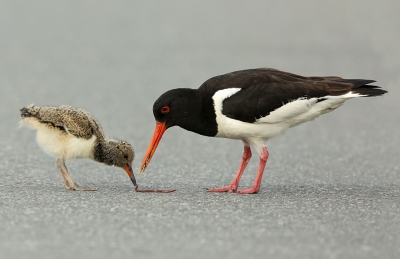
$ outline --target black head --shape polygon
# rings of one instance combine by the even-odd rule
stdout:
[[[152,157],[166,129],[175,126],[179,126],[187,130],[194,131],[199,127],[195,125],[198,124],[201,117],[200,115],[202,110],[201,101],[197,94],[197,90],[193,89],[185,89],[174,89],[166,92],[159,97],[155,102],[153,106],[153,112],[156,122],[156,127],[151,141],[141,166],[140,172],[144,172]]]
[[[175,126],[180,126],[184,128],[187,123],[194,117],[190,117],[199,113],[201,108],[198,98],[196,94],[196,90],[192,89],[187,89],[184,88],[180,89],[174,89],[166,92],[159,97],[155,102],[153,106],[153,113],[155,118],[157,122],[164,123],[166,128],[169,128]]]

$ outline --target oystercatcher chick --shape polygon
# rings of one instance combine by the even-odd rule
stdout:
[[[96,191],[97,188],[84,187],[80,186],[73,181],[69,175],[64,161],[75,158],[89,158],[98,162],[123,168],[130,178],[137,192],[169,192],[160,190],[139,190],[132,169],[132,162],[134,158],[134,152],[132,147],[128,142],[118,140],[108,139],[98,122],[86,111],[78,108],[74,108],[70,106],[48,107],[37,107],[32,104],[19,110],[22,118],[20,122],[21,126],[26,125],[37,130],[37,140],[40,146],[50,155],[57,157],[56,164],[63,178],[65,188],[80,191]]]
[[[308,121],[312,120],[341,106],[345,101],[355,97],[367,97],[384,95],[386,91],[377,86],[369,84],[376,81],[360,79],[344,79],[336,76],[318,77],[307,77],[268,68],[258,68],[238,71],[214,77],[206,81],[197,89],[173,89],[161,95],[155,102],[153,106],[153,112],[156,122],[155,132],[141,165],[140,172],[144,172],[149,164],[166,129],[175,126],[206,136],[227,138],[241,140],[245,146],[241,164],[231,184],[225,187],[208,189],[209,192],[235,192],[245,194],[259,193],[264,169],[269,155],[266,145],[267,140],[284,133],[287,129]],[[250,146],[258,153],[260,160],[258,171],[254,183],[250,188],[238,190],[239,181],[252,155]]]
[[[130,144],[124,141],[108,139],[97,121],[87,112],[83,110],[69,106],[49,107],[37,107],[32,104],[19,110],[22,118],[20,122],[21,126],[26,125],[37,130],[37,142],[48,154],[57,157],[56,164],[63,178],[65,188],[74,190],[85,191],[94,191],[98,188],[81,187],[72,180],[68,173],[65,163],[66,160],[76,158],[89,158],[95,161],[109,165],[114,165],[123,168],[126,172],[135,186],[137,185],[131,166],[134,158],[134,153]]]

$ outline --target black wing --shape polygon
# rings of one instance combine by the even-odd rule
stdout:
[[[251,123],[262,117],[266,116],[278,108],[294,100],[301,98],[320,98],[323,102],[323,97],[328,95],[337,96],[345,94],[349,92],[353,89],[360,89],[367,84],[375,81],[372,80],[352,79],[343,79],[339,77],[332,76],[324,77],[306,77],[273,69],[263,68],[238,71],[212,78],[206,81],[199,89],[202,93],[210,96],[214,95],[217,91],[229,88],[242,88],[239,92],[228,98],[223,101],[223,114],[233,119]],[[370,86],[365,87],[369,89],[374,88]]]

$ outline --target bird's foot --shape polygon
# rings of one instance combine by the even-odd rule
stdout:
[[[231,185],[224,187],[219,188],[215,188],[207,189],[207,192],[225,192],[236,193],[237,191],[237,186],[231,184]]]
[[[76,183],[72,184],[73,185],[67,183],[66,185],[65,183],[65,188],[70,190],[81,191],[95,191],[99,190],[97,188],[85,187],[80,186],[77,184]]]
[[[260,188],[261,187],[254,187],[253,185],[253,187],[237,191],[238,194],[257,194],[259,192]]]

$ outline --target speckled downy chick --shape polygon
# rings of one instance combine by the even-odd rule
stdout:
[[[26,125],[37,130],[37,140],[40,146],[49,154],[57,158],[56,164],[63,178],[65,188],[68,189],[84,191],[94,191],[98,188],[81,187],[72,180],[68,173],[65,163],[66,160],[76,158],[89,158],[98,162],[123,168],[130,178],[135,187],[137,186],[135,178],[132,169],[132,162],[134,158],[134,152],[132,147],[128,142],[118,140],[108,139],[98,122],[87,112],[81,109],[63,105],[58,107],[38,107],[33,104],[21,109],[21,126]]]

